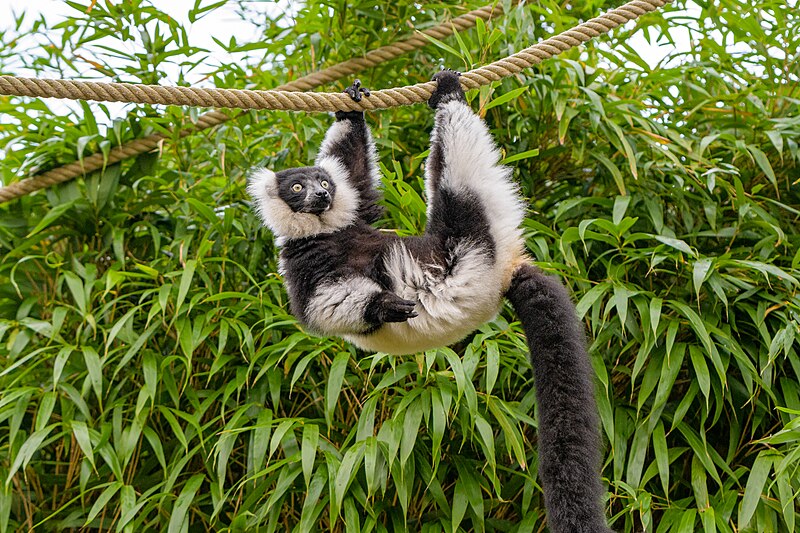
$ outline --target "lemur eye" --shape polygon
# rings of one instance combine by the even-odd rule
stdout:
[[[329,188],[329,184],[328,181],[324,180],[320,182],[320,184],[323,189],[327,189]]]
[[[294,183],[296,184],[292,185],[292,190],[295,192],[300,192],[303,188],[303,186],[299,183]]]

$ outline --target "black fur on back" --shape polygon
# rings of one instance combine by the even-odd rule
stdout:
[[[507,295],[521,322],[530,348],[538,408],[539,476],[543,485],[549,528],[552,533],[613,533],[607,526],[602,505],[603,489],[599,475],[600,459],[600,435],[594,393],[593,373],[588,356],[582,324],[576,317],[574,305],[565,287],[555,278],[547,276],[534,266],[524,264],[515,272]]]

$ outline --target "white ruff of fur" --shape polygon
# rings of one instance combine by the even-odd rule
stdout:
[[[319,286],[309,301],[307,309],[307,315],[310,328],[324,333],[337,335],[355,331],[366,330],[370,326],[364,322],[364,311],[374,295],[382,291],[381,287],[368,278],[355,277],[353,278]]]
[[[262,221],[280,240],[300,238],[337,231],[350,225],[357,219],[358,193],[347,181],[347,172],[339,162],[332,158],[324,159],[317,164],[328,172],[336,188],[331,208],[319,215],[295,212],[279,197],[276,175],[270,170],[263,168],[255,170],[248,180],[247,191],[253,200],[256,211]]]
[[[448,262],[455,264],[454,270],[446,275],[441,265],[423,264],[414,259],[401,242],[392,249],[386,261],[387,273],[392,280],[394,292],[404,299],[418,302],[415,310],[419,316],[402,323],[387,323],[369,335],[345,335],[346,339],[363,349],[398,354],[409,354],[452,344],[462,339],[482,324],[494,318],[500,309],[503,293],[502,272],[496,268],[489,254],[472,243],[464,242],[457,246]]]

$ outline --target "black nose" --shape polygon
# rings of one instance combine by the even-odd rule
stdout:
[[[320,190],[315,193],[315,195],[316,197],[322,199],[320,198],[325,198],[329,197],[329,193],[327,191],[323,190]]]

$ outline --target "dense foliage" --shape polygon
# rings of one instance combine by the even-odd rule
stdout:
[[[270,234],[259,227],[244,194],[245,172],[256,164],[279,168],[310,162],[330,120],[329,116],[253,111],[212,130],[165,142],[161,150],[0,207],[0,530],[235,531],[546,531],[542,494],[536,479],[536,416],[524,338],[510,310],[457,346],[406,357],[360,353],[340,340],[309,336],[288,313]],[[531,205],[526,227],[531,255],[570,286],[589,331],[604,438],[609,517],[618,531],[793,531],[798,521],[800,437],[800,282],[800,93],[800,17],[796,8],[771,0],[723,0],[674,5],[516,77],[469,95],[490,124]],[[405,2],[314,2],[285,14],[243,2],[235,8],[260,37],[217,42],[232,55],[229,62],[211,61],[180,24],[145,1],[80,1],[63,22],[21,17],[0,32],[1,73],[264,89],[387,43],[467,8]],[[4,184],[148,133],[191,125],[198,109],[74,105],[69,110],[50,101],[0,97],[1,178]],[[617,5],[593,0],[565,3],[541,0],[477,28],[361,74],[366,86],[378,88],[425,81],[441,64],[462,69],[484,64]],[[424,227],[421,171],[432,117],[424,105],[379,112],[369,116],[382,153],[387,213],[382,225],[412,234]],[[689,33],[692,48],[650,68],[629,40],[638,30],[669,47],[668,30]],[[225,7],[199,0],[189,19],[221,17]]]

